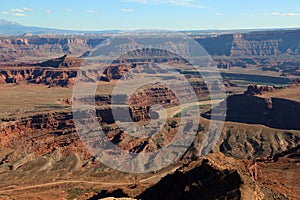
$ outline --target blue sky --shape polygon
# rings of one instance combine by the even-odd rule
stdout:
[[[110,30],[115,29],[129,30],[149,28],[154,28],[178,30],[220,29],[261,28],[275,28],[300,27],[300,0],[251,0],[247,1],[237,0],[0,0],[0,19],[14,21],[26,25],[66,29],[87,30]]]

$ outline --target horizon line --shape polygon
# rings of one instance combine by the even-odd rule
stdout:
[[[51,27],[35,25],[27,25],[21,24],[15,21],[12,21],[1,18],[0,21],[3,21],[29,28],[36,28],[51,29],[61,31],[67,31],[82,32],[84,35],[84,32],[99,32],[120,31],[126,31],[147,30],[165,30],[182,32],[186,32],[191,31],[191,32],[196,31],[249,31],[254,30],[252,31],[259,30],[293,30],[300,29],[300,25],[299,27],[253,27],[233,28],[210,28],[190,29],[175,29],[156,27],[141,28],[125,29],[116,28],[112,29],[84,29],[86,30],[80,29],[53,27]]]

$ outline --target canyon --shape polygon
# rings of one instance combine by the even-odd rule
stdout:
[[[299,152],[300,138],[299,115],[300,111],[299,80],[300,30],[281,30],[257,31],[245,33],[193,36],[196,41],[203,46],[212,57],[222,76],[225,90],[227,96],[226,101],[210,95],[221,86],[216,84],[210,89],[201,76],[195,72],[187,61],[175,54],[157,49],[146,49],[129,52],[126,56],[112,63],[103,72],[96,69],[79,70],[93,51],[107,36],[62,36],[28,35],[17,37],[0,37],[0,89],[1,93],[0,142],[0,199],[98,199],[110,197],[145,199],[196,199],[200,196],[204,199],[299,199]],[[112,91],[117,83],[122,83],[126,80],[136,81],[135,72],[145,71],[148,77],[162,76],[165,72],[167,80],[171,76],[160,67],[158,63],[171,66],[186,79],[201,104],[197,105],[201,111],[198,128],[194,140],[180,160],[164,169],[144,174],[130,174],[112,169],[102,164],[84,143],[74,122],[73,102],[95,107],[96,119],[107,138],[89,137],[89,144],[95,148],[102,144],[103,140],[107,140],[122,150],[133,153],[145,153],[159,151],[170,144],[182,125],[181,114],[194,107],[177,108],[180,104],[179,97],[169,88],[158,83],[153,83],[137,89],[134,94],[116,93],[119,102],[112,102]],[[159,112],[151,111],[152,106],[159,105],[170,113],[159,132],[150,137],[138,138],[131,135],[124,128],[119,126],[113,115],[112,108],[113,103],[117,103],[117,113],[130,113],[124,116],[122,122],[133,123],[141,127],[161,117]],[[208,155],[199,158],[199,147],[206,135],[210,135],[209,128],[213,108],[219,113],[226,112],[224,126],[213,148]],[[84,83],[88,85],[97,81],[98,87],[95,92],[95,96],[72,97],[72,91],[78,75],[82,77]],[[189,88],[183,84],[173,84],[186,101],[192,98]],[[81,124],[92,122],[92,113],[82,112]],[[153,157],[153,163],[158,164],[159,158]],[[149,59],[148,55],[155,56]]]
[[[299,75],[299,38],[298,39],[299,30],[295,30],[271,31],[261,31],[238,34],[211,35],[198,37],[194,37],[195,41],[202,45],[205,50],[213,57],[216,63],[220,68],[241,67],[245,68],[250,67],[257,66],[266,71],[276,71],[280,72],[284,75]],[[12,62],[13,65],[20,64],[25,64],[32,60],[41,60],[45,57],[50,58],[58,57],[65,54],[69,54],[75,56],[85,56],[107,38],[107,37],[85,36],[71,36],[67,37],[59,36],[52,36],[52,37],[33,35],[34,36],[14,37],[0,37],[0,43],[1,47],[0,52],[0,63]]]
[[[298,156],[296,152],[300,141],[300,131],[294,130],[276,129],[257,124],[237,123],[230,120],[226,122],[220,138],[211,155],[200,160],[196,159],[198,153],[193,147],[200,142],[208,127],[209,121],[204,118],[200,121],[200,126],[194,142],[186,154],[182,164],[178,164],[174,172],[170,173],[170,169],[159,171],[154,174],[149,174],[138,176],[123,174],[105,167],[96,159],[90,153],[82,143],[72,120],[72,112],[61,112],[56,112],[32,115],[12,121],[2,122],[0,130],[1,137],[0,142],[1,148],[0,155],[1,177],[2,181],[0,193],[7,197],[21,197],[23,191],[32,191],[29,187],[33,181],[36,186],[35,192],[31,192],[33,197],[44,191],[48,186],[38,187],[46,183],[51,183],[60,189],[55,189],[50,187],[49,191],[64,191],[72,185],[77,188],[79,182],[83,188],[89,188],[89,197],[82,195],[87,191],[78,194],[81,199],[105,198],[110,196],[121,197],[127,197],[147,199],[160,197],[155,195],[161,194],[176,199],[173,192],[168,193],[174,186],[183,195],[189,198],[195,198],[200,195],[208,199],[213,198],[207,194],[213,194],[217,197],[241,199],[251,196],[265,196],[269,199],[288,199],[282,193],[292,197],[295,193],[289,193],[287,187],[292,187],[292,191],[296,190],[297,185],[284,185],[291,181],[296,181],[296,177],[289,175],[287,180],[276,179],[276,183],[270,182],[273,175],[270,171],[264,171],[270,165],[276,174],[280,165],[293,173],[297,173],[296,168]],[[111,111],[107,109],[102,109],[97,112],[98,119],[103,125],[107,138],[122,149],[133,152],[146,152],[158,150],[169,143],[176,132],[176,126],[170,122],[158,137],[141,139],[134,138],[118,128],[114,123]],[[264,173],[258,175],[259,180],[252,180],[248,170],[250,163],[249,158],[255,158]],[[220,190],[215,190],[214,184],[228,185],[227,181],[231,183],[231,187],[225,187]],[[13,189],[10,184],[10,180],[16,176],[20,178]],[[259,103],[253,108],[260,112],[261,108]],[[181,185],[172,185],[175,180],[180,180]],[[87,114],[84,120],[89,121],[91,117]],[[140,99],[139,92],[137,98],[133,98],[132,102]],[[295,155],[288,158],[293,160],[287,161],[287,155]],[[110,98],[99,98],[103,102]],[[169,99],[169,96],[162,96],[162,99]],[[52,198],[53,194],[48,193],[48,198]],[[96,184],[100,179],[103,185]],[[61,192],[56,195],[65,196]],[[96,192],[100,187],[102,192]],[[203,189],[208,192],[202,194]],[[113,175],[118,173],[118,178]],[[282,118],[288,121],[290,118]],[[245,107],[240,108],[243,112]],[[252,101],[256,103],[260,101]]]

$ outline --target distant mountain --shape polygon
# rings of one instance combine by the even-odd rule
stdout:
[[[113,33],[117,33],[121,31],[119,30],[99,31],[87,31],[67,30],[50,28],[46,28],[30,26],[24,26],[15,22],[8,21],[1,19],[0,20],[0,35],[7,36],[17,36],[27,34],[56,34],[60,35],[69,34],[98,34]]]
[[[8,21],[1,19],[0,18],[0,23],[1,27],[3,25],[21,25],[17,23],[12,21]]]
[[[94,31],[88,31],[68,30],[51,28],[47,28],[30,26],[25,26],[18,23],[1,19],[0,20],[0,36],[19,36],[23,35],[28,36],[32,34],[34,35],[41,34],[67,35],[72,35],[95,34],[110,34],[122,32],[121,30],[116,30]],[[224,30],[213,29],[207,30],[191,30],[179,31],[181,32],[191,36],[196,36],[216,34],[219,35],[225,34],[246,33],[258,31],[266,31],[291,30],[295,30],[294,28],[290,28],[282,29],[274,28],[276,29],[246,29]]]

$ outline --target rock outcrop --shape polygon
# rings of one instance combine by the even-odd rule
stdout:
[[[45,67],[62,68],[79,68],[83,63],[83,61],[84,60],[73,57],[72,57],[69,55],[65,55],[62,57],[58,58],[46,61],[46,62],[36,64],[36,66]]]
[[[295,55],[299,55],[300,50],[299,47],[300,40],[299,38],[300,30],[280,30],[278,31],[267,31],[253,32],[241,34],[229,34],[198,39],[196,39],[208,52],[209,54],[214,56],[219,55],[217,56],[244,57],[261,57],[281,55],[286,54]]]
[[[24,83],[42,84],[47,85],[50,87],[55,86],[59,86],[63,87],[67,86],[71,86],[73,85],[75,81],[75,77],[77,76],[77,71],[75,70],[59,70],[59,71],[46,68],[32,67],[19,67],[13,68],[9,67],[11,68],[2,68],[0,71],[0,84],[15,83],[19,84]]]
[[[112,95],[97,95],[94,97],[89,96],[80,98],[73,99],[79,103],[91,106],[95,99],[95,105],[99,106],[120,105],[124,106],[127,105],[125,109],[129,109],[130,115],[133,121],[147,121],[151,119],[155,119],[158,117],[158,113],[154,111],[153,113],[150,108],[154,105],[159,105],[165,108],[179,105],[179,101],[178,98],[181,98],[182,102],[187,101],[194,97],[191,92],[189,87],[185,85],[178,84],[178,85],[173,86],[176,90],[178,96],[166,86],[156,85],[152,85],[152,86],[137,92],[130,96],[125,95],[127,94],[114,95],[114,102],[112,102]],[[204,82],[192,82],[191,85],[194,90],[195,94],[198,98],[203,98],[208,96],[209,94],[207,86]],[[128,119],[125,114],[123,121],[132,121]],[[120,113],[124,111],[126,110],[120,110]]]
[[[268,199],[273,199],[275,196],[279,199],[287,199],[286,197],[266,188],[263,186],[254,182],[248,175],[246,170],[241,162],[236,161],[221,154],[210,154],[202,160],[193,161],[177,170],[175,172],[164,177],[156,184],[145,191],[136,198],[145,200],[156,199],[200,199],[249,199],[253,198],[258,199],[264,199],[260,197],[262,196]]]
[[[285,75],[291,74],[298,75],[300,63],[295,59],[291,59],[294,57],[298,58],[300,53],[299,46],[300,42],[299,38],[300,30],[277,30],[271,31],[252,32],[240,34],[231,34],[195,37],[196,41],[203,46],[208,53],[215,58],[219,67],[227,69],[234,66],[243,67],[258,66],[265,70],[280,71]],[[82,58],[89,55],[89,52],[102,42],[104,41],[105,37],[96,38],[92,36],[70,37],[64,37],[58,36],[48,37],[31,36],[27,37],[10,38],[4,37],[0,38],[0,62],[12,62],[18,58],[27,57],[40,57],[42,61],[44,56],[65,54],[76,55],[83,55]],[[131,58],[130,62],[149,62],[153,61],[153,56],[147,60],[144,53],[147,53],[147,56],[155,54],[162,56],[154,58],[160,62],[168,62],[185,63],[184,59],[179,58],[162,50],[146,50],[142,52],[137,51],[128,53]],[[183,48],[182,50],[187,50]]]
[[[270,127],[282,129],[289,129],[300,130],[300,125],[298,116],[300,112],[300,103],[286,99],[276,98],[263,98],[246,94],[240,95],[233,95],[228,97],[226,101],[221,103],[222,104],[227,103],[226,121],[238,122],[252,124],[262,124]],[[205,117],[210,118],[211,113],[210,111],[202,115]],[[218,109],[223,107],[216,108],[216,113]]]
[[[40,114],[8,122],[3,122],[0,128],[0,171],[5,173],[0,173],[1,179],[7,181],[16,176],[21,177],[15,183],[26,183],[30,185],[32,181],[44,183],[65,180],[71,180],[75,177],[81,177],[84,181],[87,177],[92,178],[96,177],[101,179],[110,176],[108,170],[98,163],[82,143],[73,124],[71,112],[55,112],[57,113]],[[181,199],[192,199],[200,196],[204,199],[218,198],[247,199],[256,195],[265,197],[269,199],[286,199],[285,196],[264,187],[262,183],[256,182],[251,178],[246,167],[242,165],[242,161],[237,161],[233,158],[229,158],[219,153],[214,153],[203,159],[194,161],[189,160],[179,169],[163,178],[156,184],[148,185],[144,192],[140,189],[141,194],[133,197],[145,199],[159,199],[162,195],[171,199],[183,198]],[[244,129],[238,123],[233,131],[233,125],[228,125],[218,145],[221,151],[238,159],[238,151],[243,159],[247,156],[260,158],[269,155],[277,156],[280,152],[297,147],[300,141],[300,137],[292,133],[278,134],[273,131],[273,135],[267,132],[259,134],[253,133],[249,127]],[[108,140],[125,150],[135,153],[155,151],[161,146],[168,145],[176,131],[170,124],[166,127],[166,131],[156,139],[134,139],[118,127],[105,124],[114,122],[109,108],[97,111],[98,122],[105,122],[103,129],[106,133]],[[119,188],[111,192],[103,190],[92,197],[99,197],[118,196],[123,197],[128,196],[125,190]],[[92,120],[88,113],[83,113],[82,121]],[[91,144],[99,145],[100,139],[91,138]],[[129,182],[127,190],[133,191],[135,187]],[[260,174],[259,180],[268,180],[269,176],[262,179]],[[266,149],[270,149],[269,153],[264,154]],[[111,176],[115,177],[116,170]],[[298,154],[290,154],[294,157]],[[2,152],[8,149],[7,153]],[[265,142],[267,139],[271,143]],[[272,188],[277,188],[273,184]]]
[[[269,160],[276,157],[277,154],[290,150],[300,145],[300,131],[287,131],[278,129],[274,129],[258,125],[251,125],[241,124],[229,123],[225,125],[225,126],[218,142],[216,146],[217,146],[216,151],[220,151],[226,155],[232,157],[236,159],[255,158],[266,160]]]
[[[34,36],[30,37],[9,38],[5,37],[0,38],[1,55],[6,55],[10,57],[10,59],[27,56],[35,57],[39,57],[43,58],[46,55],[60,55],[64,54],[79,55],[86,51],[91,50],[102,42],[105,38],[95,38],[91,37],[87,38],[79,37],[59,37],[61,36],[55,37],[56,36],[50,37],[45,37]]]
[[[274,86],[264,85],[251,84],[251,86],[250,84],[244,94],[253,95],[260,95],[264,93],[273,92],[275,90]]]

